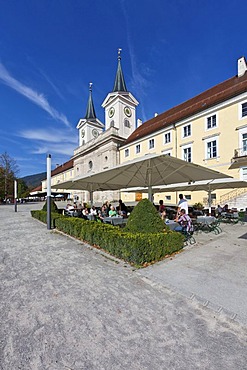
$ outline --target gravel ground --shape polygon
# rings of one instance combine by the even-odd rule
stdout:
[[[154,277],[153,266],[140,270],[135,270],[123,262],[119,262],[81,242],[52,231],[47,230],[46,226],[31,218],[30,209],[38,209],[41,205],[24,205],[18,206],[18,212],[14,212],[13,206],[0,206],[0,271],[1,277],[0,310],[1,323],[0,330],[0,366],[2,370],[30,369],[35,370],[47,369],[51,370],[146,369],[150,370],[163,369],[247,369],[246,323],[232,319],[205,306],[198,301],[185,296],[183,286],[180,292],[177,286],[179,279],[174,285],[164,279],[164,272]],[[163,263],[165,269],[176,261],[181,261],[176,268],[180,268],[185,263],[184,258],[190,254],[189,260],[193,263],[193,253],[206,245],[203,241],[198,241],[196,246],[188,249],[175,257],[157,264],[158,269]],[[189,281],[189,273],[182,278]]]

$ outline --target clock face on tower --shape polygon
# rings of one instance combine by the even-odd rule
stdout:
[[[114,107],[111,107],[109,110],[108,114],[111,119],[114,115],[115,111]]]
[[[92,130],[92,134],[96,139],[98,137],[99,133],[96,129],[94,129]]]
[[[85,130],[81,130],[81,137],[84,138],[85,134]]]
[[[130,108],[127,106],[124,108],[124,112],[127,117],[131,117],[132,113]]]

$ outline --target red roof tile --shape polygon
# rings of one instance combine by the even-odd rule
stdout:
[[[53,176],[68,170],[73,168],[73,159],[70,160],[61,165],[57,167],[53,170],[51,172],[51,176]]]
[[[137,128],[129,137],[123,145],[129,144],[135,141],[180,121],[181,120],[187,118],[208,108],[218,104],[247,91],[247,72],[241,77],[235,76],[209,89],[189,100],[184,102],[153,118],[147,121]]]
[[[40,185],[35,188],[30,191],[32,192],[42,191],[42,185]]]

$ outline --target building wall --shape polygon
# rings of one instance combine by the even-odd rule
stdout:
[[[163,154],[168,154],[186,160],[184,156],[184,151],[191,147],[191,160],[192,162],[226,174],[238,179],[242,179],[242,169],[228,170],[236,148],[240,148],[242,144],[240,139],[243,132],[247,132],[247,116],[241,117],[242,107],[242,103],[247,102],[247,93],[227,101],[183,120],[160,131],[131,143],[120,148],[120,164],[135,158],[141,157],[148,153]],[[207,192],[186,192],[186,196],[191,197],[188,202],[192,204],[200,201],[207,202]],[[177,203],[177,193],[165,194],[154,194],[154,202],[164,198],[166,203],[171,204]],[[217,152],[216,157],[209,158],[208,145],[215,141],[217,144]],[[220,197],[230,189],[215,191],[216,196],[215,203],[220,202]],[[121,195],[125,201],[135,201],[135,193]],[[140,152],[136,153],[138,145],[140,148]],[[213,144],[211,154],[214,156]],[[169,140],[170,137],[170,142],[165,143],[165,139]],[[208,128],[207,124],[213,126]],[[167,195],[170,200],[166,199]]]

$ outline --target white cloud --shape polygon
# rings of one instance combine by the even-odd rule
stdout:
[[[39,71],[40,73],[50,85],[58,96],[63,100],[65,100],[64,97],[60,91],[46,74],[47,73],[43,72],[40,68]]]
[[[63,122],[67,127],[71,127],[71,126],[68,120],[64,114],[60,113],[50,105],[48,101],[43,94],[41,94],[37,92],[31,88],[23,84],[10,75],[6,68],[4,67],[2,63],[0,63],[0,81],[1,81],[8,86],[16,91],[20,94],[24,96],[35,104],[37,105],[47,112],[50,116],[56,120]]]
[[[32,150],[31,153],[36,154],[45,154],[50,153],[55,154],[62,154],[68,156],[73,156],[74,146],[73,144],[67,145],[59,144],[51,143],[53,144],[48,144],[41,146],[37,147],[37,148]]]
[[[59,132],[61,131],[49,129],[49,132],[48,130],[44,130],[38,129],[40,130],[25,130],[21,131],[18,135],[19,136],[26,139],[34,140],[43,141],[51,143],[60,143],[62,142],[67,144],[68,143],[72,143],[76,146],[78,142],[78,138],[77,135],[70,132],[69,133],[65,131]]]

